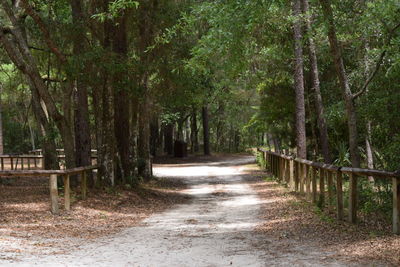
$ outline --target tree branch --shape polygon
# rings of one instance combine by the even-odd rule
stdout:
[[[56,56],[61,63],[66,63],[67,61],[66,56],[61,53],[59,49],[55,43],[51,38],[50,33],[47,28],[47,27],[40,16],[37,13],[29,4],[27,0],[21,0],[23,8],[24,8],[26,12],[35,22],[38,26],[44,37],[46,43],[49,48]]]
[[[352,97],[353,101],[354,100],[360,96],[365,93],[369,85],[374,78],[378,72],[383,62],[383,60],[387,52],[387,49],[384,49],[380,55],[375,65],[375,69],[374,70],[369,77],[365,82],[358,92],[353,94]],[[386,42],[385,43],[385,44],[389,44],[395,32],[399,27],[400,29],[400,23],[399,23],[389,31],[388,37]]]
[[[375,65],[375,69],[374,70],[358,92],[353,94],[352,97],[353,101],[354,100],[360,96],[364,93],[365,93],[369,85],[374,78],[378,72],[382,64],[384,57],[386,54],[387,50],[385,49],[381,54],[378,59]]]

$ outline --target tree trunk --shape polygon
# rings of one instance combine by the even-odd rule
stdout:
[[[1,97],[3,93],[3,88],[1,82],[0,83],[0,153],[1,155],[4,154],[4,150],[3,137],[3,132],[2,115],[2,102]]]
[[[158,118],[157,116],[153,116],[153,117],[150,124],[150,140],[151,154],[154,158],[157,154],[157,152],[159,141],[159,127]]]
[[[328,37],[330,45],[332,55],[334,59],[335,66],[339,81],[340,86],[343,91],[346,108],[346,112],[348,123],[349,137],[350,155],[351,159],[352,167],[360,167],[360,157],[358,147],[358,135],[357,122],[356,109],[353,95],[351,91],[348,79],[346,73],[343,61],[341,50],[338,43],[332,10],[331,4],[330,0],[320,0],[323,12],[328,24]]]
[[[173,153],[173,149],[174,145],[173,134],[174,126],[172,123],[168,123],[170,124],[165,125],[164,134],[164,145],[165,151],[168,155],[172,155]]]
[[[117,56],[117,63],[121,66],[119,70],[114,72],[113,79],[114,105],[115,132],[118,162],[120,162],[120,171],[122,182],[125,182],[126,178],[132,175],[131,170],[131,163],[129,157],[130,138],[129,123],[130,118],[129,109],[129,93],[127,85],[124,81],[127,79],[128,75],[126,64],[128,49],[126,21],[127,17],[126,13],[120,15],[117,25],[113,25],[112,34],[113,32],[112,47],[113,51]]]
[[[305,159],[307,158],[306,136],[305,121],[305,112],[304,89],[303,62],[302,35],[302,21],[300,17],[301,15],[301,0],[293,0],[293,15],[297,18],[293,25],[294,33],[294,38],[295,46],[294,50],[295,58],[294,85],[295,89],[296,111],[296,132],[297,154],[298,157]]]
[[[367,165],[368,169],[374,169],[374,164],[373,153],[371,143],[371,121],[368,121],[366,127],[366,135],[365,139],[366,151]],[[374,181],[374,177],[373,176],[369,176],[368,179],[372,182]]]
[[[191,152],[194,153],[199,151],[198,135],[197,118],[197,113],[195,108],[192,109],[191,124]]]
[[[75,134],[76,166],[86,166],[91,165],[91,143],[89,123],[88,98],[87,87],[84,81],[84,77],[86,68],[85,65],[82,69],[78,69],[76,74],[75,87],[76,90],[74,95],[75,109]],[[73,38],[73,53],[76,60],[80,60],[85,50],[84,39],[85,41],[85,36],[82,6],[81,0],[72,0],[70,1],[72,13],[72,18],[75,29],[75,34]]]
[[[319,130],[319,135],[321,143],[321,148],[325,163],[331,163],[331,159],[328,134],[326,121],[324,113],[324,108],[321,95],[319,75],[317,59],[316,49],[313,37],[312,38],[311,19],[312,18],[308,17],[306,19],[306,27],[308,35],[309,58],[310,62],[312,82],[312,87],[314,91],[315,105],[317,113],[317,122]],[[309,9],[309,4],[308,0],[302,0],[303,6],[303,13],[308,15]]]
[[[150,111],[147,96],[144,96],[139,106],[139,129],[138,152],[138,174],[145,180],[149,180],[151,177],[151,170],[150,145],[150,124],[149,126]]]
[[[59,164],[57,154],[55,141],[53,137],[53,132],[54,130],[49,122],[48,118],[40,103],[40,99],[38,93],[33,87],[31,90],[32,94],[32,108],[37,122],[40,128],[40,133],[42,141],[42,149],[44,164],[43,168],[47,170],[55,170],[59,169]]]
[[[99,122],[101,122],[101,139],[99,139],[98,162],[100,166],[99,173],[102,180],[98,179],[98,185],[101,183],[113,186],[115,185],[115,145],[114,122],[114,110],[113,106],[114,102],[114,96],[110,82],[109,74],[107,68],[101,68],[102,86],[97,89],[101,91],[98,94],[101,108],[99,111]],[[112,21],[106,20],[104,24],[104,32],[103,47],[107,50],[109,50],[111,46],[111,39],[110,32],[111,34]],[[102,8],[104,12],[108,12],[108,8],[109,0],[103,0],[103,4]]]
[[[209,122],[208,109],[207,105],[204,105],[202,108],[202,113],[203,129],[203,133],[204,151],[204,155],[210,155],[210,149],[209,130]]]

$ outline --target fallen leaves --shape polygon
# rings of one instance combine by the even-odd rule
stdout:
[[[389,223],[384,227],[374,228],[378,223],[363,223],[355,225],[342,221],[337,221],[334,217],[334,213],[322,212],[315,212],[317,211],[314,205],[304,200],[301,195],[289,192],[287,189],[273,181],[265,181],[264,179],[268,174],[253,169],[247,177],[248,181],[252,187],[264,201],[260,215],[262,222],[256,231],[272,239],[279,240],[290,247],[293,242],[298,242],[306,245],[310,247],[317,247],[334,254],[330,257],[336,258],[345,259],[351,262],[374,264],[393,266],[400,266],[400,237],[391,233]]]
[[[178,203],[183,203],[189,200],[188,196],[179,192],[185,188],[184,184],[175,179],[171,184],[168,180],[160,178],[142,185],[134,190],[121,187],[111,191],[103,190],[90,191],[86,200],[81,200],[79,193],[73,192],[74,201],[70,211],[64,211],[63,206],[63,199],[60,197],[60,215],[54,215],[50,213],[50,206],[48,184],[48,178],[19,178],[6,185],[0,185],[0,238],[6,240],[13,238],[28,242],[16,254],[23,253],[23,249],[27,250],[46,248],[63,248],[65,240],[69,241],[71,247],[85,240],[97,238],[117,232],[121,229],[138,225],[140,221],[154,213],[162,211]]]

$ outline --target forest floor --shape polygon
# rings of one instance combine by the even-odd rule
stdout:
[[[157,182],[144,186],[140,191],[124,190],[91,194],[87,201],[77,200],[73,203],[71,212],[63,212],[59,217],[48,213],[47,190],[45,186],[40,199],[32,193],[40,190],[26,188],[20,192],[7,190],[12,186],[0,186],[0,265],[25,266],[33,265],[50,266],[247,266],[398,266],[400,258],[400,238],[387,233],[375,234],[365,227],[356,227],[344,222],[338,222],[319,212],[296,195],[274,182],[264,180],[267,175],[254,164],[254,157],[244,155],[215,157],[190,157],[186,159],[159,159],[153,172],[159,177]]]

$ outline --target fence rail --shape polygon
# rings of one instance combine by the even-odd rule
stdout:
[[[32,154],[4,154],[0,156],[0,171],[9,170],[35,170],[44,168],[44,156],[41,154],[34,155]],[[59,154],[57,157],[61,168],[65,168],[65,155]],[[92,154],[91,159],[93,165],[97,164],[97,156]]]
[[[256,150],[262,154],[263,161],[266,165],[262,166],[272,173],[279,181],[287,183],[291,189],[297,192],[305,193],[308,199],[317,204],[322,208],[324,207],[326,202],[325,197],[328,196],[328,208],[332,208],[332,204],[334,201],[334,193],[336,197],[335,205],[336,209],[336,215],[338,220],[344,220],[343,178],[346,174],[349,178],[348,220],[354,224],[357,220],[357,203],[358,195],[357,186],[359,177],[372,176],[376,178],[392,180],[393,203],[393,212],[392,227],[394,233],[400,234],[400,172],[389,172],[385,171],[356,168],[343,167],[311,161],[281,154],[260,148]]]
[[[81,179],[81,189],[82,199],[85,199],[87,194],[87,182],[88,172],[92,173],[94,170],[98,170],[98,165],[93,166],[79,167],[70,169],[62,170],[12,170],[0,171],[0,178],[7,177],[33,177],[42,176],[49,177],[50,198],[51,206],[51,212],[58,215],[59,211],[58,199],[59,201],[58,193],[57,176],[62,176],[64,183],[64,206],[65,210],[70,210],[71,201],[70,200],[70,175],[79,175]]]

